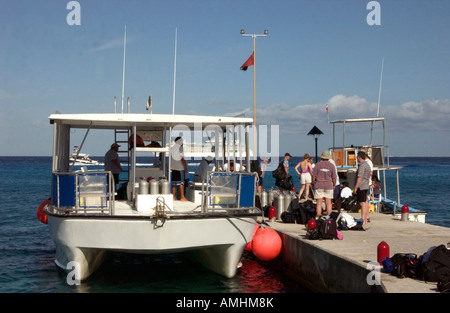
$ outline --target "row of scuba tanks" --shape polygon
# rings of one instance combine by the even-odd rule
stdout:
[[[164,179],[156,180],[158,179],[153,178],[149,178],[147,179],[143,177],[141,177],[139,181],[139,194],[143,195],[152,194],[170,194],[170,184],[168,180]]]
[[[282,192],[279,190],[272,189],[268,191],[263,191],[260,196],[261,206],[264,212],[264,216],[269,216],[270,220],[275,218],[271,215],[274,215],[269,212],[271,207],[274,207],[276,211],[276,220],[281,220],[281,216],[284,212],[288,212],[292,210],[293,204],[298,203],[298,198],[295,192],[291,191],[284,191]]]

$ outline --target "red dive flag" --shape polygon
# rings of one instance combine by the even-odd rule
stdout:
[[[240,69],[244,71],[246,71],[249,66],[253,66],[254,64],[254,53],[252,53],[252,54],[248,59],[241,67]]]

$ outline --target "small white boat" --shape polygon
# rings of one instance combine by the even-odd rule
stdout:
[[[75,266],[79,281],[87,279],[101,263],[108,252],[113,251],[142,254],[157,254],[186,252],[208,268],[226,277],[234,277],[243,251],[252,238],[257,219],[262,213],[255,205],[256,174],[249,172],[209,172],[206,180],[202,183],[191,184],[187,193],[192,201],[176,201],[171,193],[170,149],[172,128],[181,125],[187,129],[202,128],[215,129],[217,139],[222,136],[227,125],[243,125],[247,130],[254,120],[247,118],[161,114],[129,114],[52,114],[49,119],[54,128],[51,202],[43,209],[47,215],[50,234],[56,246],[56,264],[63,269],[70,270]],[[127,171],[120,174],[120,189],[115,193],[111,171],[83,169],[79,171],[71,171],[68,142],[73,129],[85,129],[87,134],[98,130],[111,130],[111,142],[105,143],[105,152],[113,141],[121,146],[119,153],[122,163],[126,164]],[[136,155],[152,158],[159,153],[165,154],[160,167],[136,166]],[[133,145],[128,146],[129,137],[138,134],[145,141],[159,141],[160,147],[136,147],[136,136]],[[216,169],[227,160],[217,149],[215,155]],[[247,154],[249,150],[248,132],[245,137]]]
[[[71,164],[78,165],[97,165],[100,163],[96,160],[94,160],[89,157],[89,154],[81,153],[79,147],[80,146],[74,146],[73,149],[72,154],[69,158]]]
[[[380,180],[382,184],[383,194],[380,201],[373,201],[374,206],[382,213],[392,214],[400,218],[402,205],[400,201],[400,194],[399,171],[403,167],[390,164],[389,152],[389,148],[385,143],[386,134],[385,133],[385,124],[386,122],[384,117],[376,117],[374,118],[342,119],[330,122],[333,126],[333,146],[330,150],[331,157],[335,162],[340,178],[348,181],[350,189],[353,189],[357,165],[357,157],[358,151],[364,151],[370,158],[373,164],[373,171]],[[350,125],[370,125],[370,140],[369,144],[363,145],[345,145],[349,140],[347,136]],[[397,200],[392,200],[387,197],[386,171],[395,171],[396,175],[396,188]],[[409,220],[425,223],[426,211],[410,207],[408,216]],[[378,145],[373,144],[374,136],[373,137],[375,123],[382,123],[382,141]],[[335,145],[336,125],[342,125],[342,146],[339,147]],[[358,127],[358,133],[365,131]]]

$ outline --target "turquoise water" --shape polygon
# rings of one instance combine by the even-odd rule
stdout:
[[[242,261],[244,265],[233,279],[227,279],[213,273],[179,255],[147,256],[115,254],[86,282],[80,286],[69,286],[66,282],[66,274],[59,271],[54,263],[54,245],[48,234],[48,226],[40,223],[36,217],[36,210],[40,203],[50,196],[51,166],[51,157],[0,157],[0,204],[0,259],[0,293],[52,293],[56,292],[73,293],[79,292],[98,293],[111,292],[158,293],[162,292],[175,293],[254,293],[258,292],[271,293],[303,293],[308,291],[284,275],[271,268],[270,263],[257,260],[251,253],[244,254]],[[450,158],[391,158],[391,164],[404,166],[400,173],[401,197],[402,203],[428,211],[427,223],[450,227],[450,215],[446,200],[449,193]],[[296,188],[301,189],[294,167],[301,158],[292,158],[290,167]],[[272,187],[273,179],[268,174],[263,188],[268,189]],[[387,175],[388,185],[395,186],[395,173]],[[388,190],[388,197],[395,198],[395,190]]]

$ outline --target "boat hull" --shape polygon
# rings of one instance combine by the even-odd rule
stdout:
[[[50,234],[56,246],[56,264],[66,270],[71,270],[74,263],[78,268],[78,279],[83,282],[100,266],[107,252],[112,251],[140,254],[163,254],[189,251],[195,259],[211,270],[231,279],[236,273],[238,264],[243,251],[252,238],[257,216],[221,217],[190,216],[185,218],[179,216],[163,221],[147,217],[134,218],[126,217],[92,217],[74,216],[66,217],[58,215],[49,214],[48,219]]]

